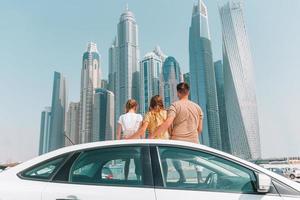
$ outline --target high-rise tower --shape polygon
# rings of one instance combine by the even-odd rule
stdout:
[[[159,95],[159,89],[160,75],[162,70],[163,58],[160,54],[162,52],[158,52],[154,50],[153,51],[146,54],[140,63],[140,89],[141,98],[140,96],[141,112],[143,113],[147,112],[149,108],[151,98],[155,95]]]
[[[86,143],[91,141],[92,133],[92,118],[93,114],[92,114],[94,94],[96,88],[100,87],[101,80],[100,75],[100,57],[95,43],[90,42],[87,47],[87,49],[83,56],[81,75],[81,83],[80,106],[80,119],[79,123],[80,139],[80,143]]]
[[[160,95],[163,97],[165,106],[167,109],[174,101],[178,100],[177,93],[177,89],[176,87],[178,83],[183,82],[183,77],[180,68],[179,64],[175,58],[171,56],[170,56],[168,57],[167,57],[163,64],[163,66],[160,81]]]
[[[133,98],[139,101],[139,70],[138,61],[139,57],[138,34],[138,27],[133,13],[127,7],[125,11],[121,14],[117,28],[118,54],[118,64],[117,77],[116,98],[116,106],[118,110],[116,112],[117,117],[124,112],[124,105],[128,99]]]
[[[214,63],[215,75],[217,90],[218,104],[219,110],[220,126],[221,130],[222,150],[226,152],[231,153],[230,142],[228,132],[228,127],[227,120],[225,103],[224,84],[224,80],[223,65],[221,60],[219,60]]]
[[[115,125],[114,108],[114,95],[111,91],[101,88],[97,88],[95,92],[94,98],[93,115],[93,128],[92,141],[98,141],[113,140],[115,135],[114,130]]]
[[[220,13],[222,26],[223,42],[223,54],[224,76],[224,85],[225,97],[226,111],[228,123],[228,131],[232,154],[236,155],[245,159],[256,159],[262,156],[261,155],[259,129],[259,122],[258,118],[256,97],[254,85],[254,76],[252,59],[249,42],[245,26],[243,14],[242,2],[237,1],[233,2],[229,2],[220,8]]]
[[[62,74],[58,72],[54,72],[54,78],[53,89],[52,98],[51,113],[50,126],[49,147],[49,151],[55,150],[64,146],[65,130],[65,119],[67,102],[66,89],[66,83],[65,78]]]
[[[197,4],[194,5],[192,14],[191,25],[189,31],[189,50],[190,72],[190,80],[191,96],[191,100],[199,104],[202,109],[204,114],[203,125],[203,129],[200,140],[203,144],[210,146],[217,149],[221,149],[221,137],[218,107],[216,86],[212,53],[211,42],[208,23],[208,13],[207,8],[202,0],[198,0]]]
[[[80,103],[78,102],[70,102],[69,107],[67,112],[66,121],[66,132],[65,145],[67,146],[77,144],[79,143],[79,125],[80,107]]]
[[[50,133],[50,129],[51,111],[51,107],[47,107],[42,111],[41,116],[40,133],[39,153],[39,155],[41,155],[45,153],[49,152],[49,147]]]

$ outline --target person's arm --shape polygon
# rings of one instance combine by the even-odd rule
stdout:
[[[166,121],[161,124],[153,134],[155,137],[155,135],[159,135],[167,131],[168,129],[172,124],[175,118],[174,116],[169,116],[166,120]]]
[[[117,140],[120,140],[121,138],[122,126],[119,122],[117,128]]]
[[[147,122],[143,122],[138,131],[136,132],[132,135],[125,139],[130,139],[141,138],[139,137],[144,136],[145,133],[149,123]]]
[[[203,133],[202,132],[203,126],[203,113],[204,112],[200,111],[199,122],[198,129],[197,127],[198,133],[199,134]]]

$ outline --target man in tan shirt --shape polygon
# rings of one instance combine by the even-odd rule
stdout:
[[[153,135],[158,135],[165,132],[169,129],[169,132],[171,136],[171,140],[178,140],[190,142],[195,143],[199,143],[199,134],[201,134],[202,130],[203,113],[199,105],[193,102],[188,99],[189,95],[189,85],[186,83],[181,83],[177,85],[177,95],[179,100],[173,103],[170,107],[168,111],[168,115],[166,121],[159,126]],[[180,177],[178,183],[182,183],[186,181],[186,179],[182,169],[182,166],[180,160],[173,160],[173,164]],[[166,161],[162,161],[163,163],[164,175],[166,179],[168,170],[168,165]]]
[[[171,140],[178,140],[196,143],[199,143],[199,135],[202,131],[202,127],[203,113],[199,105],[193,102],[188,99],[189,93],[189,85],[186,83],[179,83],[177,86],[177,95],[179,100],[173,103],[170,107],[168,111],[168,115],[166,121],[157,128],[155,134],[159,134],[164,132],[170,129]]]

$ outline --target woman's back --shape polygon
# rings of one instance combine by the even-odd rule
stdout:
[[[124,136],[128,136],[136,132],[139,128],[142,121],[142,116],[139,114],[134,113],[132,112],[128,112],[128,113],[121,115],[118,122],[122,127],[122,131]]]
[[[145,115],[144,122],[148,122],[148,129],[150,133],[150,134],[154,132],[167,118],[167,111],[163,109],[157,111],[154,110],[150,111]],[[169,135],[168,132],[166,132],[158,136],[154,136],[155,139],[169,139]]]

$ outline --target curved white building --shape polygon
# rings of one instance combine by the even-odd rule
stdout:
[[[80,106],[80,118],[79,125],[80,143],[86,143],[92,141],[92,118],[93,114],[92,114],[94,94],[96,88],[100,87],[101,80],[100,77],[100,57],[95,43],[90,42],[87,47],[87,51],[83,54],[83,58],[81,74],[81,83]]]
[[[220,8],[220,13],[222,25],[223,41],[224,83],[225,100],[228,125],[228,130],[231,152],[236,155],[245,159],[256,159],[261,157],[261,152],[259,130],[259,122],[258,118],[256,96],[254,86],[253,66],[249,42],[245,26],[242,6],[240,2],[229,2]]]

